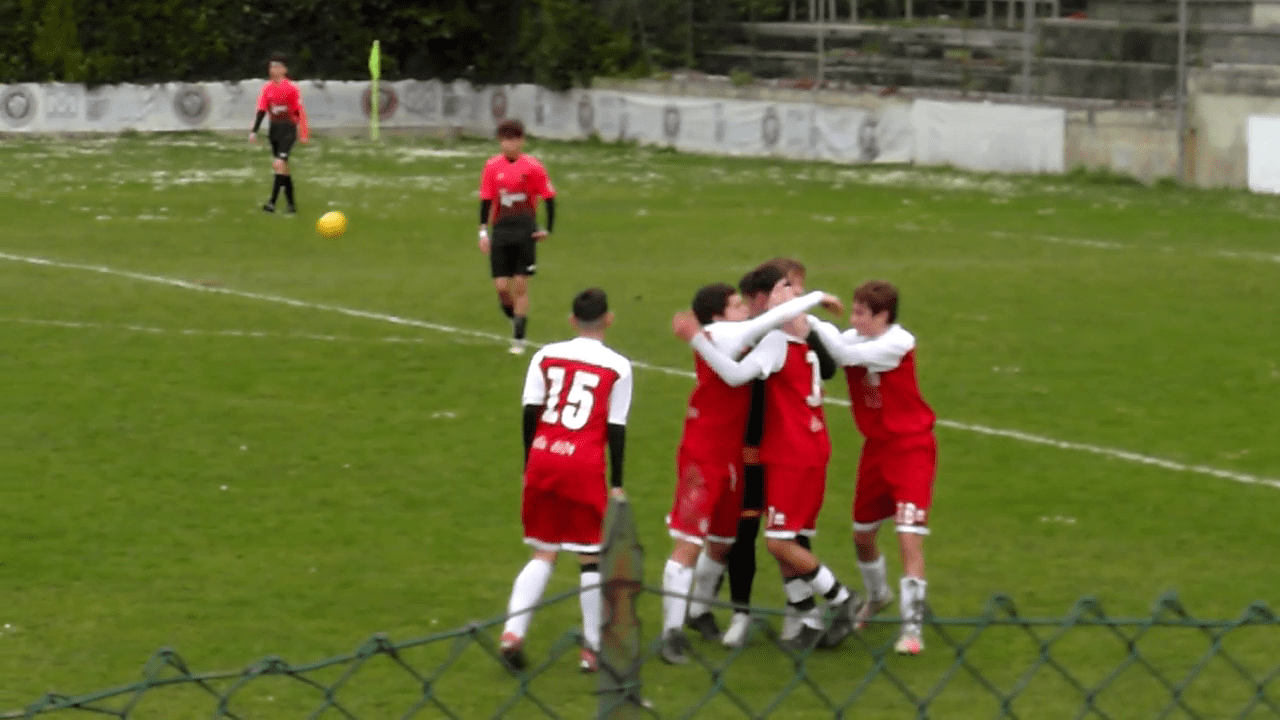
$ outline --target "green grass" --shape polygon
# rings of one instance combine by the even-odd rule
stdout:
[[[351,651],[376,631],[401,641],[499,615],[527,551],[520,545],[518,396],[526,363],[490,340],[379,319],[392,316],[497,334],[507,333],[474,242],[476,178],[489,145],[321,140],[296,154],[301,217],[265,216],[257,209],[270,178],[264,153],[234,140],[198,135],[74,141],[10,140],[1,148],[0,209],[7,222],[0,253],[178,280],[278,299],[209,292],[105,272],[0,260],[0,321],[7,351],[0,357],[0,528],[0,709],[20,708],[50,690],[73,695],[133,681],[153,651],[171,645],[197,670],[234,670],[270,654],[303,663]],[[635,360],[687,370],[690,353],[669,334],[669,318],[703,282],[735,279],[757,261],[787,253],[809,263],[809,285],[847,295],[860,280],[884,276],[904,291],[902,322],[918,335],[922,389],[942,418],[940,469],[929,549],[930,602],[939,617],[977,616],[992,593],[1008,593],[1026,616],[1063,616],[1080,596],[1095,596],[1112,615],[1143,616],[1160,593],[1174,589],[1197,617],[1234,618],[1252,601],[1279,602],[1275,511],[1280,489],[971,431],[976,424],[1268,478],[1280,477],[1280,335],[1273,330],[1280,301],[1280,201],[1267,197],[1050,179],[697,157],[630,147],[536,143],[561,193],[558,233],[542,247],[530,329],[535,341],[565,338],[569,297],[587,284],[605,286],[618,319],[611,344]],[[626,478],[646,550],[646,580],[657,584],[669,545],[663,526],[688,379],[638,369]],[[817,551],[846,582],[860,584],[846,528],[859,442],[846,409],[830,407],[834,452]],[[517,686],[472,646],[438,688],[459,717],[487,717]],[[418,684],[380,659],[355,676],[340,696],[364,717],[395,717],[415,701]],[[989,630],[967,659],[1007,691],[1039,652],[1018,630]],[[725,679],[758,708],[790,680],[790,664],[762,643],[742,654]],[[1100,681],[1125,655],[1103,629],[1071,631],[1054,652],[1086,685]],[[279,677],[253,681],[235,703],[249,717],[304,717],[319,700]],[[570,653],[532,685],[563,717],[588,717],[594,681],[574,675]],[[1113,717],[1151,717],[1170,695],[1131,667],[1098,702]],[[644,691],[673,716],[707,688],[706,672],[646,664]],[[1185,697],[1213,718],[1240,711],[1250,690],[1218,659]],[[1209,647],[1198,631],[1158,630],[1138,646],[1156,664],[1180,679]],[[1015,707],[1023,716],[1069,717],[1081,706],[1079,693],[1042,671]],[[963,670],[933,706],[936,717],[992,717],[999,706]],[[811,660],[810,671],[835,698],[849,694],[871,662],[853,649]],[[136,717],[210,717],[215,703],[192,688],[150,691]],[[932,634],[927,655],[888,664],[916,692],[926,691],[955,659]],[[1236,632],[1226,646],[1255,674],[1274,667],[1275,628]],[[537,616],[530,642],[537,655],[577,624],[576,603],[563,601]],[[914,717],[899,691],[880,679],[857,710],[860,718]],[[320,240],[311,224],[331,206],[349,214],[348,234]],[[761,548],[756,600],[777,607],[780,587]],[[804,688],[784,704],[786,718],[824,717]],[[414,649],[405,658],[427,671],[448,655],[447,642]],[[741,717],[722,697],[698,717]],[[659,625],[656,597],[642,607],[647,636]],[[577,576],[561,567],[549,592],[572,590]],[[316,305],[374,312],[365,318]],[[522,704],[509,717],[539,716]]]

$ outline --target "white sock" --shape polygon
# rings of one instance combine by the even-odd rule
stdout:
[[[820,565],[814,576],[809,582],[815,595],[821,595],[832,603],[840,603],[849,598],[849,591],[838,580],[827,566]]]
[[[545,590],[551,576],[553,568],[552,564],[538,558],[533,558],[525,566],[515,580],[508,606],[508,617],[504,627],[504,632],[510,632],[521,638],[526,636],[532,617],[532,608],[538,604]]]
[[[726,566],[716,561],[703,552],[699,557],[694,570],[692,598],[688,610],[690,617],[696,617],[710,612],[710,607],[705,601],[713,599],[716,590]]]
[[[688,598],[693,581],[694,569],[683,565],[669,558],[664,568],[663,585],[664,594],[663,599],[664,633],[669,630],[682,628],[687,614],[688,604]]]
[[[813,603],[814,594],[811,583],[800,577],[784,579],[784,589],[788,602],[788,609],[792,610],[801,616],[804,624],[817,629],[822,629],[821,619],[818,613],[814,612],[818,608]]]
[[[882,600],[889,597],[891,592],[887,580],[887,573],[885,556],[881,555],[877,560],[868,563],[858,562],[858,564],[867,593],[872,600]]]
[[[583,622],[583,634],[586,647],[594,652],[598,652],[600,648],[602,609],[602,595],[600,586],[601,574],[597,569],[580,573],[580,600]]]
[[[904,631],[919,633],[922,627],[927,582],[923,579],[909,576],[903,576],[900,581],[901,596],[900,600]]]

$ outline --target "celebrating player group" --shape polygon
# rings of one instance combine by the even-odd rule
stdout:
[[[663,574],[661,658],[670,664],[686,664],[691,646],[685,627],[732,647],[746,642],[756,535],[763,515],[766,547],[779,567],[788,606],[781,639],[791,651],[835,648],[893,601],[884,559],[876,544],[877,530],[886,520],[895,523],[904,571],[899,586],[902,623],[895,651],[910,655],[921,653],[925,589],[923,550],[936,467],[935,415],[920,396],[915,369],[915,338],[897,323],[898,292],[891,283],[865,282],[852,295],[851,329],[844,332],[807,312],[819,306],[840,315],[844,304],[824,292],[803,292],[804,266],[784,258],[759,265],[733,286],[716,282],[696,290],[691,309],[673,317],[673,332],[694,350],[695,378],[677,456],[674,498],[667,523],[674,545]],[[579,555],[583,633],[580,667],[587,673],[598,669],[601,611],[598,559],[608,495],[621,499],[625,432],[632,394],[632,363],[605,345],[605,331],[613,322],[605,291],[592,287],[573,299],[571,321],[578,337],[539,349],[528,366],[523,396],[525,464],[521,523],[534,554],[514,582],[501,644],[502,655],[514,670],[525,667],[524,639],[560,551]],[[824,406],[823,383],[839,365],[845,368],[855,423],[864,437],[852,506],[854,541],[865,593],[852,591],[813,553],[810,541],[826,496],[827,468],[832,452]],[[735,611],[728,631],[721,633],[710,608],[725,572],[730,574]]]
[[[787,601],[781,640],[793,652],[836,648],[895,599],[876,534],[886,520],[894,523],[902,561],[899,595],[902,622],[895,650],[905,655],[921,654],[926,582],[923,551],[936,471],[935,415],[920,393],[915,369],[915,337],[898,323],[898,290],[887,282],[869,281],[855,288],[846,332],[808,312],[820,306],[839,317],[845,312],[841,299],[821,291],[805,293],[806,267],[793,258],[774,258],[745,273],[736,286],[713,282],[696,290],[690,308],[672,318],[673,333],[693,349],[695,380],[676,457],[673,501],[666,522],[674,546],[664,568],[660,658],[671,664],[687,664],[691,644],[685,628],[730,647],[743,646],[749,635],[751,592],[756,568],[755,545],[763,521],[766,548],[777,564]],[[525,459],[521,516],[525,541],[534,552],[514,581],[500,647],[505,662],[516,671],[526,666],[525,637],[561,551],[579,555],[583,633],[580,669],[597,671],[601,628],[600,555],[604,517],[610,494],[622,502],[623,457],[632,386],[632,363],[604,343],[613,318],[605,291],[592,287],[574,297],[570,321],[578,337],[541,348],[529,364],[522,398]],[[543,165],[523,152],[524,127],[519,121],[504,121],[497,130],[502,152],[488,160],[481,175],[479,249],[489,256],[491,275],[503,312],[513,323],[512,353],[524,351],[529,281],[536,268],[536,248],[553,226],[556,194]],[[814,552],[811,541],[827,494],[827,469],[832,454],[823,383],[845,369],[854,423],[864,438],[851,505],[853,537],[864,592],[850,590]],[[726,573],[734,612],[723,634],[711,609]],[[535,222],[540,199],[548,207],[545,231]]]

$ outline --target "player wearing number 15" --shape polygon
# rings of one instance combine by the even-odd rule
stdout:
[[[570,320],[578,335],[575,339],[546,345],[533,356],[528,369],[523,394],[523,436],[526,459],[523,481],[522,518],[525,542],[533,548],[533,556],[515,580],[501,643],[501,652],[509,665],[518,670],[525,666],[523,646],[533,610],[543,595],[559,552],[571,552],[579,555],[584,645],[581,654],[581,668],[588,673],[596,670],[601,628],[601,600],[598,558],[609,487],[615,497],[622,498],[622,474],[626,424],[632,397],[632,363],[603,344],[606,331],[613,321],[604,291],[594,287],[576,295]],[[607,444],[609,459],[609,477],[606,486],[605,457]]]

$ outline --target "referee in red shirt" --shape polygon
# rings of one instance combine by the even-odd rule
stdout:
[[[273,160],[274,179],[270,198],[262,209],[267,212],[275,212],[275,206],[280,190],[284,189],[288,213],[296,213],[294,188],[288,162],[290,152],[296,140],[306,144],[309,140],[309,129],[306,115],[297,86],[286,77],[288,71],[285,56],[281,53],[276,53],[271,56],[268,69],[269,79],[264,85],[259,97],[254,125],[249,136],[250,142],[256,142],[257,132],[264,118],[270,115],[269,136]]]
[[[536,244],[550,235],[554,224],[556,192],[543,165],[536,158],[523,153],[524,125],[520,120],[508,119],[499,124],[496,131],[502,151],[488,160],[483,169],[479,192],[480,206],[479,249],[489,255],[492,277],[503,311],[513,322],[513,337],[510,352],[517,355],[524,352],[529,303],[528,280],[536,271]],[[539,200],[544,200],[547,208],[546,229],[539,229],[535,216]],[[491,241],[488,226],[491,222],[493,235]]]

